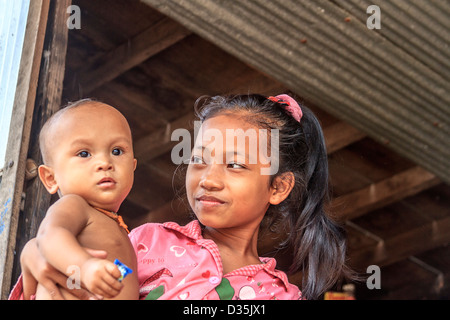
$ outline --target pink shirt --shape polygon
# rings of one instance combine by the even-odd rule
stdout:
[[[301,299],[301,293],[297,286],[290,284],[285,273],[275,269],[276,261],[272,258],[260,258],[262,264],[246,266],[233,271],[224,275],[221,259],[217,245],[211,240],[202,238],[200,223],[196,219],[184,227],[172,222],[162,224],[150,223],[143,225],[132,230],[129,236],[137,254],[138,262],[138,275],[140,286],[140,299],[147,299],[218,300],[256,299],[260,300],[277,299],[284,300]]]

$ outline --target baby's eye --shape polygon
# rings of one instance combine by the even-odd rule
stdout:
[[[115,156],[118,156],[123,154],[123,150],[122,150],[119,148],[115,148],[112,150],[112,154]]]
[[[81,151],[76,155],[83,158],[91,157],[90,156],[92,155],[87,151]]]

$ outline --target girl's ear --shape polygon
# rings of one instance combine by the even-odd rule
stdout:
[[[54,194],[58,191],[59,187],[55,178],[53,169],[51,167],[44,165],[40,165],[38,169],[39,177],[42,182],[47,190],[50,194]]]
[[[270,204],[276,205],[279,204],[287,198],[291,192],[294,187],[295,183],[295,177],[292,172],[288,171],[276,176],[272,183],[271,190],[272,194],[269,200]]]
[[[273,205],[277,205],[286,199],[289,195],[293,188],[295,184],[295,175],[291,172],[285,172],[275,177],[272,183],[271,190],[271,196],[269,202]]]

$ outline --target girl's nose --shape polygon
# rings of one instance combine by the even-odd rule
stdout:
[[[220,166],[216,165],[212,164],[214,165],[209,165],[207,169],[205,171],[200,182],[200,187],[201,187],[207,190],[215,191],[223,189],[224,185],[223,182],[223,178],[220,172]]]

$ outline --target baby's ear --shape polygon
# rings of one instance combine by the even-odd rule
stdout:
[[[38,169],[39,177],[42,182],[47,190],[50,194],[55,194],[58,190],[59,188],[56,180],[55,179],[54,172],[52,168],[48,166],[44,165],[40,165]]]

